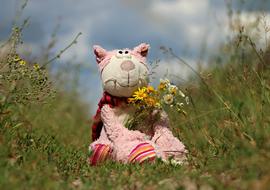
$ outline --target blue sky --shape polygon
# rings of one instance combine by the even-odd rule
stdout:
[[[184,78],[189,74],[188,70],[162,54],[159,47],[164,46],[172,48],[176,54],[187,60],[193,67],[199,61],[202,44],[207,47],[205,51],[206,57],[215,52],[220,43],[224,41],[230,34],[227,23],[227,15],[226,2],[229,0],[112,0],[30,0],[21,17],[21,20],[30,16],[30,25],[25,29],[23,37],[24,41],[24,47],[30,49],[33,53],[38,55],[42,47],[46,46],[50,40],[50,37],[56,25],[60,23],[60,27],[57,33],[57,44],[54,50],[59,50],[66,46],[74,37],[79,32],[84,33],[79,39],[77,44],[66,52],[61,58],[61,64],[70,61],[76,56],[76,63],[82,63],[92,68],[86,69],[81,75],[81,82],[80,87],[84,92],[84,99],[95,106],[102,92],[98,71],[95,65],[94,57],[91,49],[94,44],[99,44],[107,49],[114,49],[128,47],[133,47],[142,42],[148,42],[151,46],[151,50],[148,57],[150,61],[161,59],[160,65],[156,72],[161,76],[167,73]],[[11,28],[11,24],[22,1],[20,0],[0,0],[0,42],[9,36]],[[245,0],[243,5],[233,0],[233,10],[241,9],[243,13],[243,20],[248,21],[253,19],[263,9],[269,16],[270,3],[265,0],[254,1],[252,0]],[[206,59],[200,61],[207,63]]]

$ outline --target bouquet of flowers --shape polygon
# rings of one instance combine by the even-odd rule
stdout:
[[[160,82],[156,90],[153,86],[144,87],[140,88],[136,91],[134,93],[132,97],[128,99],[128,103],[134,105],[136,109],[135,116],[127,122],[127,128],[140,130],[140,122],[142,121],[145,123],[149,117],[149,114],[153,116],[151,120],[148,119],[149,125],[150,127],[153,121],[158,121],[159,117],[159,114],[152,115],[154,110],[166,110],[171,109],[180,113],[186,116],[185,106],[189,104],[189,99],[178,87],[174,85],[167,79],[160,79]],[[145,128],[143,131],[145,132]]]

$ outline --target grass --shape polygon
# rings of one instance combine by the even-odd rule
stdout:
[[[38,72],[32,69],[31,62],[26,66],[20,66],[13,60],[16,53],[16,42],[8,55],[1,57],[1,77],[0,86],[1,90],[0,135],[0,189],[267,189],[270,185],[270,79],[270,71],[265,63],[261,62],[260,54],[246,41],[237,46],[233,43],[227,43],[226,52],[222,51],[209,62],[210,68],[202,72],[197,80],[195,75],[185,87],[194,105],[189,107],[187,116],[180,115],[176,112],[169,113],[174,134],[182,140],[189,150],[188,163],[182,166],[167,165],[161,162],[151,165],[124,165],[116,163],[108,162],[98,167],[90,167],[87,163],[87,147],[90,142],[89,115],[85,104],[79,100],[76,92],[66,91],[50,84],[50,75],[44,70]],[[41,78],[49,78],[44,85],[45,91],[40,90],[40,84],[32,80],[31,75]],[[25,91],[21,89],[25,89],[31,93],[24,97]],[[30,75],[22,75],[22,68]],[[45,93],[44,99],[39,99],[41,93]]]

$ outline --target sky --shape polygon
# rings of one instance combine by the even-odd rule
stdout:
[[[57,25],[60,25],[57,34],[57,43],[52,52],[56,52],[62,49],[71,42],[78,32],[82,32],[77,44],[69,49],[61,57],[59,64],[65,64],[76,57],[74,64],[82,63],[88,66],[81,74],[80,87],[83,92],[83,98],[92,104],[92,110],[95,110],[97,102],[101,95],[102,89],[92,49],[93,44],[98,44],[107,49],[132,48],[142,42],[150,43],[151,47],[149,54],[149,62],[160,60],[159,66],[156,70],[158,77],[168,74],[171,76],[179,76],[170,78],[177,81],[180,78],[185,78],[191,73],[188,69],[181,65],[171,58],[162,53],[160,46],[172,48],[174,52],[190,64],[195,67],[199,60],[207,65],[207,56],[217,52],[219,45],[231,36],[228,25],[228,2],[232,2],[232,8],[234,11],[241,10],[242,14],[242,19],[247,22],[253,19],[264,11],[269,18],[270,8],[269,0],[232,0],[124,0],[33,0],[29,0],[27,5],[20,18],[19,22],[29,17],[29,24],[23,33],[24,47],[30,49],[34,55],[38,54],[42,51],[42,47],[46,47],[50,40],[51,36]],[[11,25],[23,1],[21,0],[0,0],[0,42],[9,36],[11,29]],[[202,50],[203,50],[205,57],[202,57]]]

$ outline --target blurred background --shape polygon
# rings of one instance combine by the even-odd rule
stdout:
[[[57,60],[51,64],[51,72],[60,71],[68,81],[69,73],[63,69],[59,70],[62,65],[80,65],[76,75],[78,79],[77,84],[83,99],[93,105],[91,110],[92,114],[102,92],[99,76],[92,50],[93,44],[98,44],[109,50],[126,47],[131,48],[142,42],[147,42],[152,46],[149,55],[149,62],[159,61],[158,66],[155,70],[157,79],[165,75],[175,83],[183,82],[190,74],[190,70],[184,66],[174,61],[172,57],[164,55],[160,49],[161,46],[172,48],[175,54],[179,56],[196,69],[207,66],[208,59],[219,51],[220,45],[231,38],[239,29],[233,27],[231,21],[235,15],[243,25],[254,22],[263,15],[270,19],[270,3],[266,0],[241,0],[237,1],[225,0],[149,0],[145,1],[139,0],[102,0],[98,1],[90,0],[29,0],[26,7],[21,12],[21,7],[25,1],[17,0],[0,0],[0,43],[9,37],[13,23],[20,24],[26,19],[30,19],[22,35],[24,43],[20,47],[23,57],[29,60],[36,61],[46,53],[47,59],[53,56],[71,42],[78,33],[82,32],[77,44],[69,49]],[[237,13],[232,16],[232,12]]]

